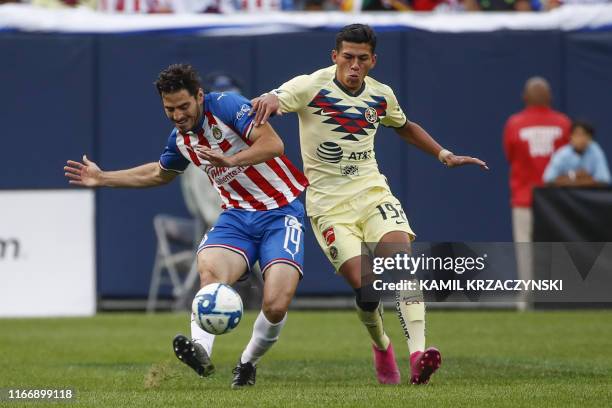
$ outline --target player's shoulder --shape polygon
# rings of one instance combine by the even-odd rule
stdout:
[[[310,98],[323,87],[329,86],[335,76],[335,65],[333,66],[321,69],[309,74],[305,74],[294,77],[281,86],[279,89],[275,90],[280,97],[283,92],[289,92],[296,96],[304,98]]]
[[[329,80],[334,78],[335,76],[336,68],[335,64],[330,66],[326,67],[315,71],[309,75],[313,80],[321,79],[324,80]]]
[[[225,122],[233,120],[233,116],[241,113],[239,112],[248,112],[251,108],[251,104],[249,100],[241,94],[233,92],[210,92],[205,95],[205,110],[216,116]]]
[[[366,84],[369,88],[378,92],[378,93],[382,93],[388,95],[393,95],[394,93],[393,89],[388,85],[381,82],[370,76],[366,76],[365,79]]]
[[[240,105],[244,103],[251,103],[247,98],[240,94],[235,92],[210,92],[205,95],[205,106],[207,110],[222,109],[228,107],[234,108],[236,104]]]
[[[175,141],[177,137],[178,131],[176,128],[173,128],[169,134],[168,139],[169,142]]]
[[[312,86],[323,83],[331,81],[335,76],[335,65],[333,65],[328,67],[317,70],[309,74],[300,75],[293,78],[295,81],[299,81]]]
[[[178,130],[174,127],[171,132],[169,134],[166,144],[166,148],[172,150],[177,150],[177,144]]]

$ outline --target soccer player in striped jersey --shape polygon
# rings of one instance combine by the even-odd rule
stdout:
[[[303,174],[283,155],[284,144],[270,125],[254,127],[252,117],[248,115],[252,105],[247,99],[236,93],[203,93],[197,72],[188,64],[175,64],[162,71],[155,83],[166,114],[175,126],[158,161],[119,171],[104,171],[84,155],[82,162],[69,160],[64,168],[66,176],[73,185],[91,187],[149,187],[167,184],[192,164],[205,172],[222,199],[224,211],[213,228],[205,235],[198,249],[197,258],[201,287],[218,282],[232,284],[248,274],[252,265],[259,260],[264,280],[262,310],[255,322],[251,339],[244,350],[234,371],[232,389],[255,384],[256,365],[265,352],[275,343],[286,320],[287,310],[302,274],[303,254],[304,208],[297,198],[308,184]],[[191,339],[179,334],[172,343],[178,358],[204,377],[215,370],[210,360],[214,337],[200,328],[192,315],[191,326]]]
[[[419,125],[407,119],[390,87],[366,75],[376,64],[376,35],[368,25],[354,24],[343,28],[336,37],[336,46],[331,55],[334,65],[307,75],[297,76],[276,89],[253,100],[256,127],[265,124],[269,116],[276,113],[296,112],[299,116],[301,149],[305,172],[310,184],[307,191],[306,209],[319,244],[336,270],[355,291],[357,311],[372,340],[377,379],[380,383],[395,384],[400,383],[400,375],[390,340],[384,331],[380,295],[373,291],[371,283],[362,281],[362,256],[361,242],[375,243],[375,252],[390,251],[408,252],[412,241],[415,237],[399,201],[391,192],[385,178],[379,171],[374,152],[374,137],[379,125],[393,128],[401,138],[435,157],[450,167],[473,163],[486,169],[486,164],[479,159],[455,155],[442,147]],[[425,349],[425,310],[421,293],[399,292],[397,296],[397,310],[410,351],[411,384],[425,384],[441,363],[440,351],[432,347]]]

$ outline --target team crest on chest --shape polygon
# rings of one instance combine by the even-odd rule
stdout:
[[[375,108],[371,107],[369,107],[365,110],[364,115],[367,122],[373,124],[377,122],[378,120],[378,114]]]
[[[221,129],[216,125],[213,124],[211,127],[211,131],[213,136],[215,140],[219,141],[223,139],[223,133]]]

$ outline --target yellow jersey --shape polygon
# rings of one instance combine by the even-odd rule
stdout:
[[[310,182],[306,196],[306,208],[309,216],[319,215],[348,200],[357,197],[359,193],[374,187],[388,188],[386,178],[380,173],[374,152],[374,137],[379,125],[398,128],[404,126],[407,120],[391,88],[367,76],[361,89],[353,94],[336,79],[336,65],[309,74],[298,76],[285,83],[273,92],[279,99],[282,112],[296,112],[299,117],[299,128],[301,151],[305,174]]]

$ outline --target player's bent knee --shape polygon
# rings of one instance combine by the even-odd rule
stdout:
[[[278,318],[276,320],[280,321],[286,313],[289,307],[292,298],[291,294],[280,291],[273,292],[267,291],[269,292],[264,293],[262,304],[262,310],[266,316],[274,316]]]
[[[354,289],[356,296],[356,304],[358,308],[364,311],[369,312],[373,312],[378,307],[380,302],[380,298],[376,296],[377,295],[367,288],[360,288]]]
[[[287,312],[288,306],[279,302],[274,302],[270,304],[263,303],[262,310],[266,318],[269,322],[274,324],[278,323],[283,320]]]
[[[358,308],[364,311],[369,312],[373,312],[379,306],[379,302],[372,302],[356,301],[356,304]]]
[[[202,287],[212,283],[233,283],[228,281],[224,277],[217,273],[216,272],[216,268],[209,262],[205,262],[198,263],[198,270],[200,277],[200,282]]]
[[[275,323],[282,320],[288,309],[292,298],[292,291],[291,293],[280,291],[268,291],[264,293],[262,305],[262,310],[270,322]]]
[[[199,269],[200,281],[202,287],[212,283],[216,283],[220,281],[217,276],[215,276],[213,272],[211,270],[205,269]]]
[[[286,314],[298,284],[300,277],[298,269],[291,265],[283,263],[276,263],[265,269],[264,294],[263,292],[262,310],[266,318],[272,323],[277,323],[281,321]]]

